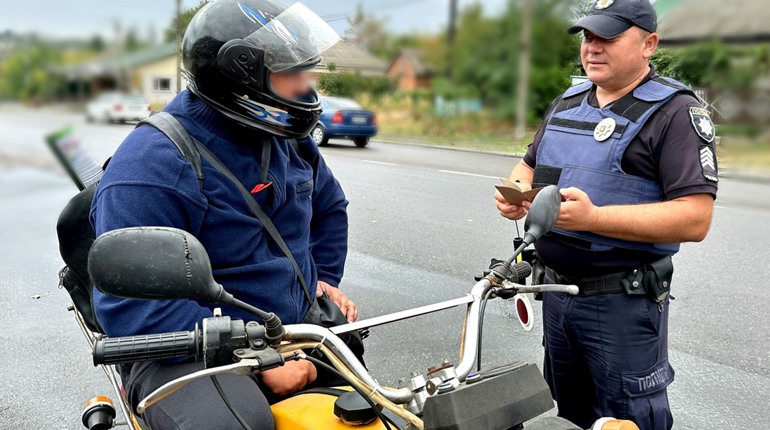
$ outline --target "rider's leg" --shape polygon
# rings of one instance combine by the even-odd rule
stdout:
[[[549,367],[546,372],[548,376],[547,379],[558,405],[558,415],[572,422],[582,428],[589,428],[600,415],[596,406],[597,402],[593,381],[588,368],[573,334],[567,329],[565,316],[569,314],[572,299],[564,294],[550,293],[543,296],[545,340],[547,356],[546,363]]]
[[[592,374],[602,415],[634,421],[642,430],[666,430],[671,428],[673,420],[668,403],[666,388],[673,380],[674,374],[668,362],[667,338],[668,324],[668,303],[659,309],[658,304],[644,296],[631,296],[624,294],[608,294],[591,297],[576,297],[569,320]]]
[[[211,379],[207,377],[194,381],[168,397],[148,408],[142,417],[152,429],[239,429],[243,428],[229,409],[217,391]],[[270,407],[255,378],[251,376],[226,374],[217,376],[220,385],[233,407],[253,430],[274,430],[274,423]],[[166,364],[155,362],[134,364],[128,372],[121,371],[131,405],[134,409],[140,400],[165,383],[203,368],[203,363]]]

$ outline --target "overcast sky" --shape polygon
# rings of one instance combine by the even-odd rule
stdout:
[[[88,37],[97,33],[107,38],[113,37],[113,22],[119,18],[124,29],[135,27],[141,37],[146,37],[154,26],[158,39],[162,37],[163,30],[168,26],[174,11],[174,0],[0,0],[0,32],[9,29],[16,32],[34,31],[46,36],[61,37]],[[342,36],[347,26],[346,16],[354,14],[358,3],[362,4],[366,13],[387,19],[388,28],[395,32],[403,33],[412,31],[425,32],[435,31],[445,26],[448,20],[449,0],[365,0],[357,1],[335,0],[302,0],[304,4],[326,19]],[[502,9],[507,0],[483,0],[486,13],[493,13]],[[182,0],[183,8],[193,7],[200,0]],[[460,0],[460,8],[479,0]],[[291,4],[295,2],[287,0],[282,3]]]

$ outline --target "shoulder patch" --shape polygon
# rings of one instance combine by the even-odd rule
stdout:
[[[701,146],[700,154],[700,158],[703,174],[706,179],[713,182],[718,182],[718,177],[715,158],[714,153],[711,147],[707,145]]]
[[[689,107],[689,113],[691,118],[691,122],[697,134],[708,143],[712,143],[715,138],[715,127],[712,121],[711,121],[709,112],[705,109],[697,107]]]

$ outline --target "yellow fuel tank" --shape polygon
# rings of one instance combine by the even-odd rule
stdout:
[[[361,426],[356,426],[344,423],[334,415],[334,404],[338,397],[319,393],[306,393],[289,398],[273,405],[272,410],[275,421],[275,430],[349,430],[353,429],[362,430],[385,430],[384,426],[379,419],[369,424]]]

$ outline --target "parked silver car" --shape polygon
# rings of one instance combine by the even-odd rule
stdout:
[[[93,121],[114,122],[139,121],[150,116],[151,110],[150,104],[141,96],[128,94],[117,92],[106,92],[99,95],[86,106],[86,118],[89,122]]]

